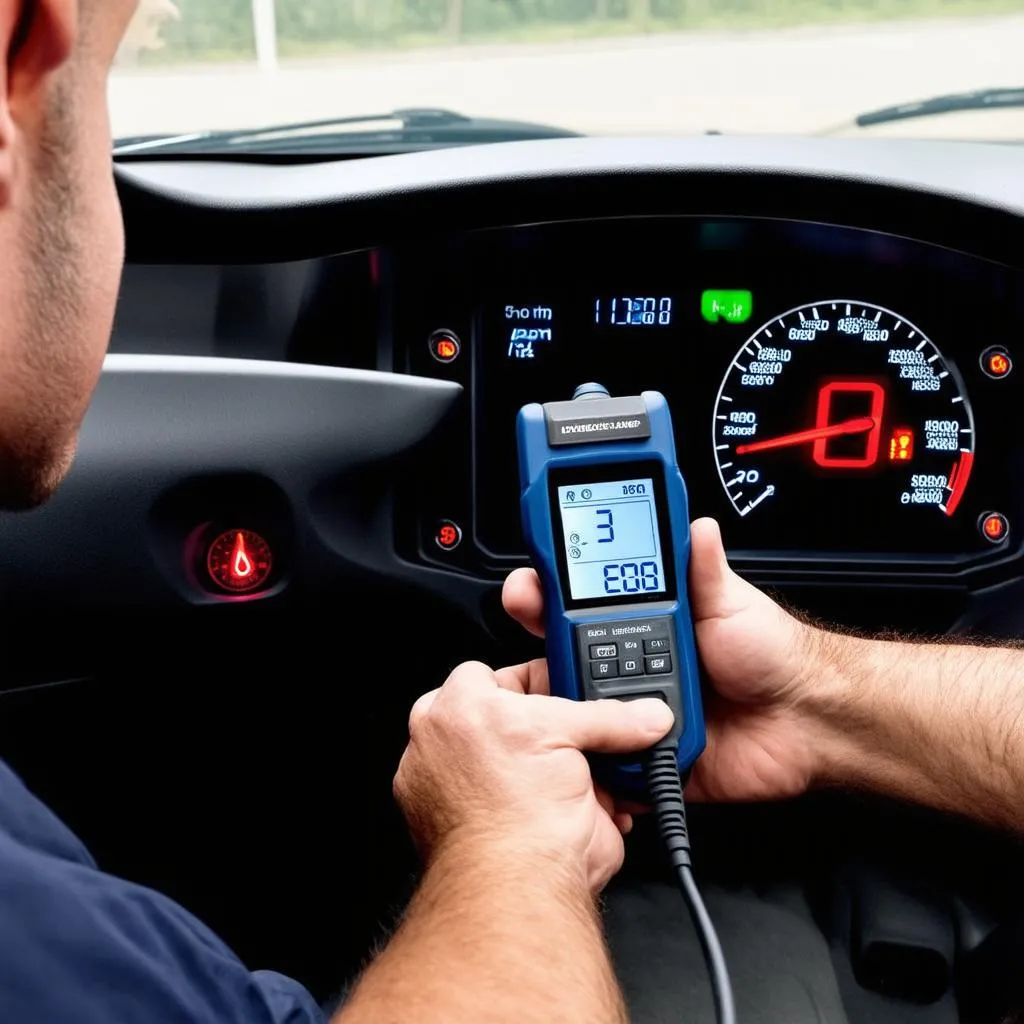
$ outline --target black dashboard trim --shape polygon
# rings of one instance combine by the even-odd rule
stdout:
[[[254,494],[248,506],[258,506],[267,492],[277,493],[295,532],[294,545],[314,568],[303,575],[351,571],[360,565],[378,567],[380,516],[361,517],[367,506],[385,504],[391,481],[380,470],[425,441],[459,401],[463,388],[455,383],[380,372],[242,360],[195,357],[108,355],[96,396],[84,423],[76,462],[66,482],[46,505],[30,513],[0,516],[4,572],[0,576],[0,606],[24,615],[41,606],[51,611],[62,603],[134,608],[217,603],[217,599],[189,584],[182,548],[153,517],[164,501],[190,484],[198,485],[200,500],[175,506],[185,510],[171,529],[181,539],[215,514],[213,494]],[[321,494],[325,485],[344,480],[326,504]],[[405,572],[394,555],[391,575],[401,578]],[[244,505],[242,509],[256,517],[262,510]]]
[[[202,161],[159,161],[118,165],[116,173],[127,223],[147,223],[148,231],[128,232],[128,260],[154,263],[259,262],[301,259],[370,247],[426,233],[593,217],[687,214],[792,218],[884,231],[955,248],[1012,265],[1020,265],[1024,229],[1024,148],[1007,146],[913,141],[759,137],[701,137],[688,139],[573,139],[501,144],[370,159],[289,166]]]
[[[361,160],[289,165],[176,159],[115,166],[126,227],[128,261],[133,264],[231,266],[278,264],[370,249],[378,250],[382,284],[388,285],[402,244],[472,230],[594,218],[687,215],[797,219],[898,234],[1015,267],[1024,266],[1024,147],[856,139],[702,137],[690,139],[578,139],[515,143]],[[220,478],[222,489],[265,481],[270,502],[285,506],[301,580],[277,599],[315,610],[320,596],[343,601],[359,581],[409,588],[459,607],[466,620],[507,631],[494,583],[458,569],[404,559],[396,550],[395,489],[406,474],[405,461],[466,413],[467,397],[459,384],[394,373],[189,357],[111,356],[84,428],[78,463],[53,502],[31,514],[0,517],[0,602],[10,623],[47,615],[168,610],[210,601],[168,575],[168,559],[154,550],[153,509],[188,482]],[[904,619],[1020,632],[1020,576],[1010,565],[956,572],[941,581],[907,574],[897,580],[836,565],[818,578],[811,566],[794,564],[789,570],[748,568],[751,579],[780,585],[798,597],[804,587],[835,594],[839,620],[859,619],[866,610],[890,622],[882,597],[901,601]],[[386,317],[380,324],[382,372],[403,343]]]

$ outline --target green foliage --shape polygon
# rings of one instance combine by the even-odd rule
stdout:
[[[819,22],[855,18],[915,17],[1021,9],[1021,0],[276,0],[279,44],[282,55],[328,55],[354,49],[463,41],[522,41],[612,33],[683,30],[710,27],[726,29]],[[181,20],[167,22],[162,29],[165,48],[141,56],[148,63],[198,60],[251,59],[254,51],[251,0],[177,0]]]

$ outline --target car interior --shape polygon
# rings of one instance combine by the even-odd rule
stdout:
[[[393,926],[416,880],[417,859],[390,793],[412,703],[466,659],[504,666],[544,653],[501,609],[500,587],[510,570],[529,563],[520,520],[515,422],[522,405],[570,399],[577,385],[596,380],[617,396],[658,390],[669,401],[692,514],[720,521],[733,568],[801,614],[848,631],[1017,643],[1024,633],[1018,356],[1024,323],[1024,156],[1018,147],[900,140],[706,136],[682,138],[547,138],[368,157],[297,159],[126,147],[115,167],[127,234],[127,260],[110,353],[66,484],[44,508],[0,517],[0,597],[4,626],[0,750],[31,787],[84,839],[104,869],[164,891],[208,923],[251,966],[289,973],[325,1001],[351,980]],[[823,791],[784,804],[692,807],[695,871],[701,883],[757,894],[793,892],[827,940],[850,1022],[1000,1022],[1022,996],[1013,953],[1023,910],[1019,841],[960,820],[860,793]],[[626,876],[653,877],[666,868],[648,820],[628,841]]]

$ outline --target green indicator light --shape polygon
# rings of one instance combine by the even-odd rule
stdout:
[[[721,318],[732,324],[740,324],[749,320],[753,311],[753,299],[751,291],[741,290],[705,290],[702,295],[701,311],[704,319],[710,323],[718,323]]]

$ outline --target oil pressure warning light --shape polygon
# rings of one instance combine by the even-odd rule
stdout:
[[[265,587],[273,568],[273,556],[270,546],[263,537],[251,530],[233,529],[220,534],[209,546],[206,563],[210,579],[223,591],[236,594],[248,594]]]

